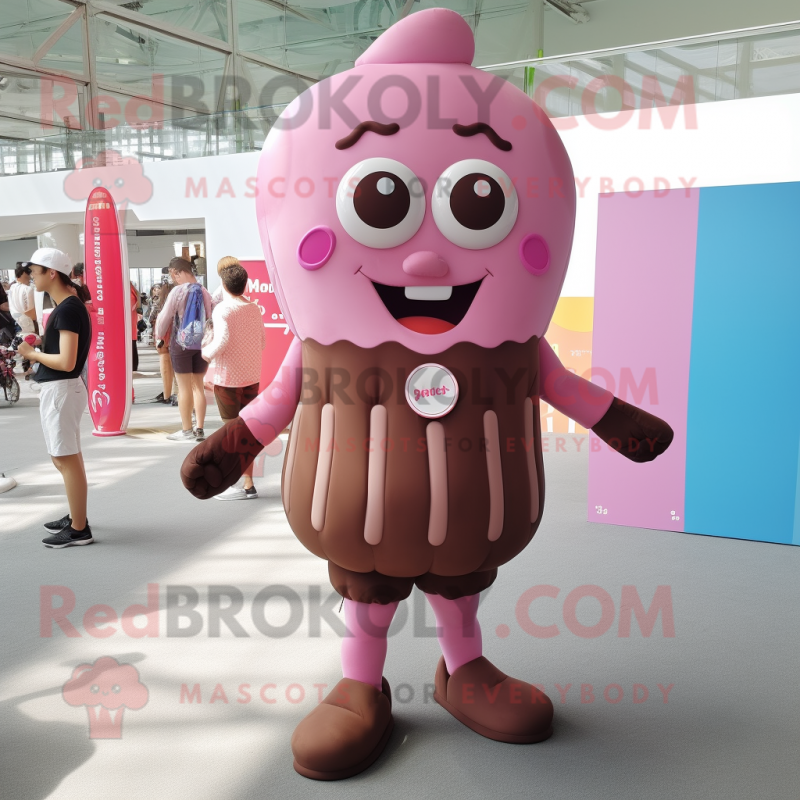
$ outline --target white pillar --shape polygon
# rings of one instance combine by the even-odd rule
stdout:
[[[84,252],[79,240],[79,235],[82,231],[82,226],[64,224],[55,226],[45,233],[38,236],[38,244],[40,248],[48,247],[58,249],[67,254],[72,264],[83,261],[84,257]]]
[[[71,265],[84,260],[84,250],[80,243],[79,235],[82,231],[82,226],[78,225],[63,224],[55,226],[45,233],[38,235],[38,248],[56,248],[68,255]],[[42,317],[44,298],[44,293],[35,291],[35,302],[40,330],[42,330]]]

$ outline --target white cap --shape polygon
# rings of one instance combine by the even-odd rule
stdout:
[[[54,248],[41,248],[35,251],[30,260],[20,265],[27,267],[33,265],[37,265],[47,269],[53,269],[69,277],[72,269],[69,258],[66,254],[59,250]]]

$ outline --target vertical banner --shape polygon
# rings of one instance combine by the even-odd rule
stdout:
[[[270,280],[265,261],[241,261],[242,265],[249,275],[245,296],[250,300],[257,303],[261,311],[266,337],[266,346],[262,354],[262,365],[259,391],[263,391],[275,377],[294,337],[285,322]]]
[[[102,188],[95,188],[88,198],[85,221],[85,282],[91,294],[92,310],[92,340],[88,361],[88,384],[89,408],[95,428],[93,434],[99,436],[125,435],[128,422],[132,398],[132,368],[130,305],[129,296],[130,286],[125,235],[120,223],[115,203],[109,192]]]

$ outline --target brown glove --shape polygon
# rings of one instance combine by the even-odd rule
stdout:
[[[669,447],[674,437],[674,432],[668,424],[659,418],[620,399],[615,397],[605,416],[591,429],[603,441],[634,462],[641,463],[652,461]]]
[[[238,416],[195,447],[184,460],[181,470],[181,476],[184,486],[198,499],[207,499],[220,493],[236,483],[246,469],[255,459],[264,447],[253,435],[242,418]]]

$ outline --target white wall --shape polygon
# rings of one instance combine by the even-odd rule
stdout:
[[[587,23],[575,24],[555,12],[545,10],[544,53],[549,56],[631,45],[800,20],[800,4],[795,0],[763,0],[759,2],[739,2],[727,0],[598,0],[584,5],[591,18]]]
[[[570,266],[562,293],[566,296],[593,296],[599,194],[603,178],[607,188],[623,192],[627,180],[640,178],[646,190],[655,189],[655,177],[666,178],[672,187],[682,187],[681,178],[696,187],[800,181],[800,94],[775,97],[753,98],[695,105],[697,120],[695,129],[688,129],[682,109],[673,128],[665,130],[658,115],[654,116],[651,129],[640,129],[641,113],[636,111],[625,125],[615,130],[598,130],[598,117],[576,117],[577,128],[560,131],[571,158],[576,179],[585,185],[584,198],[578,197],[575,239]],[[736,226],[746,223],[747,209],[742,209],[742,219],[731,220],[731,234],[735,235]],[[634,181],[628,185],[632,192],[640,186]],[[556,121],[557,125],[571,124],[568,120]]]

